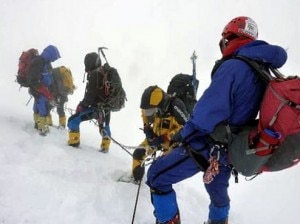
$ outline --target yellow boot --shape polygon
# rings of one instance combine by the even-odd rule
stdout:
[[[33,115],[34,123],[34,128],[38,130],[39,116],[39,114],[38,113],[34,113]]]
[[[64,129],[66,126],[66,117],[65,116],[61,116],[60,118],[59,116],[59,127]]]
[[[80,133],[79,131],[75,132],[77,131],[73,132],[75,131],[70,131],[69,133],[69,137],[68,144],[69,146],[78,147],[80,144]]]
[[[45,117],[40,116],[39,118],[38,129],[40,135],[45,136],[46,136],[49,131],[49,128],[47,122],[47,118]]]
[[[109,137],[103,137],[102,139],[101,146],[99,151],[105,153],[107,153],[109,150],[109,148],[111,140]]]
[[[46,122],[48,126],[53,126],[52,116],[50,113],[46,118]]]
[[[144,175],[145,171],[145,168],[143,164],[142,163],[144,159],[146,156],[146,152],[145,148],[140,147],[142,148],[137,148],[133,153],[132,169],[132,173],[133,177],[135,183],[139,183],[142,179]]]

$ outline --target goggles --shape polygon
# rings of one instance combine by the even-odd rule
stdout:
[[[152,108],[144,109],[144,112],[145,116],[149,117],[150,116],[154,115],[154,114],[158,113],[159,109],[160,108],[154,107],[156,108]]]

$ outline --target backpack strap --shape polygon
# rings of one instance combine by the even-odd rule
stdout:
[[[98,71],[103,75],[103,81],[102,79],[104,95],[107,96],[110,94],[110,83],[108,79],[109,67],[105,66],[101,66]]]
[[[270,68],[271,70],[271,67],[259,62],[244,56],[238,55],[233,55],[232,58],[241,60],[245,62],[254,70],[256,75],[262,80],[267,83],[271,80],[274,79],[271,75],[269,71]]]
[[[216,61],[215,65],[211,73],[211,76],[213,76],[216,71],[222,64],[224,62],[230,59],[237,59],[241,60],[245,62],[254,70],[256,75],[263,81],[267,83],[271,80],[275,79],[274,78],[271,74],[270,71],[274,74],[276,78],[284,79],[284,75],[282,74],[276,69],[272,67],[265,63],[260,62],[252,59],[245,56],[239,55],[234,55],[232,56],[226,57]]]

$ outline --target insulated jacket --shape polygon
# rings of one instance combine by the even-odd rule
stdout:
[[[210,84],[196,104],[194,111],[189,120],[182,129],[181,136],[195,149],[202,150],[207,143],[206,136],[213,132],[215,127],[220,123],[226,121],[229,125],[236,126],[244,125],[254,120],[257,116],[262,98],[265,90],[266,84],[260,81],[250,66],[245,62],[238,59],[228,59],[221,64],[214,73]],[[234,54],[244,56],[263,63],[267,63],[276,68],[280,67],[287,61],[287,55],[284,49],[278,46],[268,44],[266,42],[257,40],[243,46],[237,50]]]
[[[172,97],[170,103],[167,110],[164,114],[160,115],[154,115],[154,117],[149,118],[144,115],[143,110],[142,111],[142,117],[144,125],[152,125],[152,129],[154,134],[159,137],[160,136],[164,137],[163,138],[162,148],[165,150],[169,150],[170,137],[180,130],[189,118],[189,115],[187,111],[184,103],[179,99],[175,97]],[[146,138],[143,143],[140,145],[144,145],[144,146],[148,145],[148,142]]]

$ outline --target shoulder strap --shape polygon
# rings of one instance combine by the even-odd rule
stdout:
[[[245,62],[250,66],[251,66],[259,77],[266,82],[270,82],[269,81],[274,79],[275,78],[271,75],[270,71],[274,74],[276,78],[284,78],[284,76],[276,69],[271,66],[269,66],[265,64],[259,62],[247,57],[239,55],[232,56],[232,58],[238,59],[243,61]]]
[[[277,78],[284,78],[284,75],[283,75],[276,69],[268,65],[254,60],[245,56],[238,55],[235,55],[228,57],[217,60],[211,74],[211,76],[213,76],[215,72],[221,65],[221,64],[227,60],[232,59],[237,59],[241,60],[245,62],[254,70],[256,75],[262,80],[267,83],[274,78],[271,74],[270,72],[272,72],[275,76]]]

